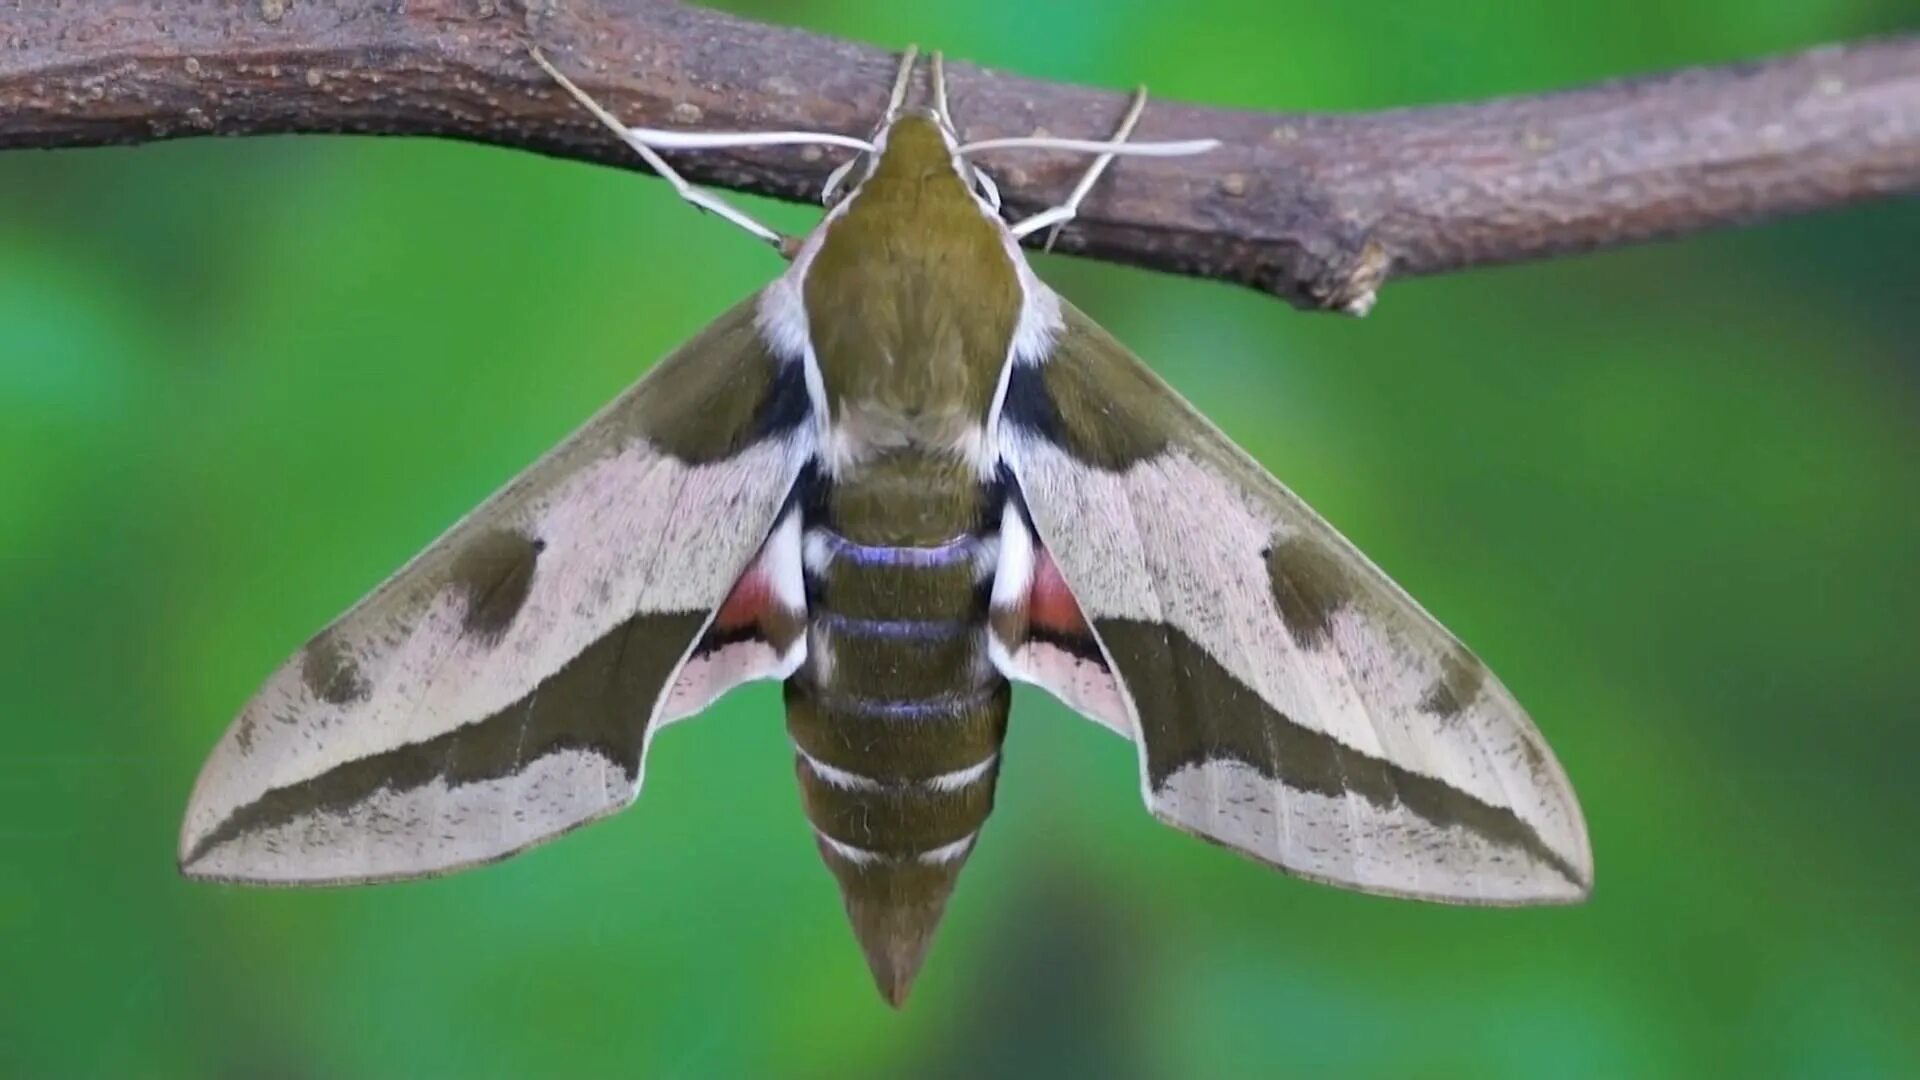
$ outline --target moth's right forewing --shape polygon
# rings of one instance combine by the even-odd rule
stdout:
[[[181,868],[192,876],[261,882],[312,883],[372,881],[437,873],[496,859],[625,806],[638,790],[647,743],[657,726],[743,679],[772,674],[784,662],[780,647],[739,634],[724,654],[702,634],[747,567],[773,559],[769,537],[815,441],[802,370],[764,345],[751,299],[727,313],[305,646],[251,700],[208,760],[193,794],[182,830]]]
[[[1332,529],[1083,314],[1063,304],[1064,329],[1050,357],[1011,371],[1001,420],[1001,446],[1045,552],[1056,562],[1097,640],[1140,744],[1144,794],[1157,817],[1305,877],[1380,893],[1465,903],[1556,902],[1584,897],[1591,880],[1591,858],[1579,807],[1561,769],[1528,718],[1486,667]]]

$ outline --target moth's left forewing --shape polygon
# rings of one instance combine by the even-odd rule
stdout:
[[[1064,304],[1061,334],[1045,360],[1012,368],[999,423],[999,444],[1030,516],[1039,561],[1055,563],[1091,634],[1141,752],[1143,790],[1162,820],[1306,877],[1374,892],[1453,902],[1502,904],[1577,901],[1590,886],[1592,859],[1572,787],[1526,715],[1486,667],[1332,529],[1083,314]]]
[[[204,766],[182,828],[180,865],[190,876],[269,883],[360,883],[438,873],[499,858],[627,805],[638,791],[647,743],[659,726],[692,711],[742,679],[780,674],[799,646],[796,615],[768,620],[773,610],[798,604],[798,531],[775,528],[813,443],[802,373],[763,345],[751,300],[730,311],[300,650],[250,700]]]

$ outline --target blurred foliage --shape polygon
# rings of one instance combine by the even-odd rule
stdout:
[[[173,873],[173,832],[199,760],[259,680],[311,633],[699,325],[778,271],[773,256],[634,175],[445,142],[300,137],[0,157],[0,1074],[285,1077],[605,1075],[1511,1076],[1888,1075],[1920,1072],[1917,612],[1920,608],[1920,206],[1906,200],[1606,255],[1393,285],[1365,322],[1301,314],[1239,289],[1043,257],[1040,271],[1119,334],[1473,644],[1530,707],[1579,786],[1598,851],[1599,889],[1587,907],[1537,911],[1454,910],[1366,898],[1290,881],[1157,826],[1139,809],[1132,749],[1033,692],[1018,698],[999,805],[910,1008],[895,1016],[875,996],[800,814],[775,690],[749,689],[659,741],[637,809],[521,859],[452,879],[372,890],[257,892],[187,884]],[[1252,108],[1359,109],[1527,92],[1914,26],[1909,0],[1629,0],[1524,6],[1485,0],[1357,7],[1296,2],[862,4],[760,0],[737,11],[896,46],[914,40],[994,67]],[[792,228],[814,212],[755,204]]]

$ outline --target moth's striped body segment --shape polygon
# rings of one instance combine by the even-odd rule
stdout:
[[[1138,746],[1143,799],[1159,819],[1300,876],[1366,891],[1456,903],[1514,904],[1577,901],[1591,888],[1591,852],[1573,789],[1527,716],[1487,668],[1336,532],[1027,267],[1019,238],[1071,217],[1089,182],[1062,206],[1008,226],[984,177],[961,144],[944,109],[899,110],[907,70],[875,140],[806,136],[862,147],[860,176],[773,284],[721,318],[291,658],[244,709],[204,767],[181,830],[181,868],[197,878],[291,884],[372,882],[436,874],[499,859],[628,805],[639,792],[652,736],[745,681],[780,678],[804,810],[884,997],[901,1002],[992,806],[1014,680],[1035,684]],[[621,133],[692,200],[767,238],[778,235],[676,180],[651,147],[798,140],[799,135],[694,137],[635,129]],[[1113,145],[1050,140],[1054,146],[1103,153]]]
[[[850,915],[888,998],[899,1001],[925,952],[949,892],[992,806],[1011,689],[987,656],[984,572],[991,569],[991,542],[982,532],[992,495],[965,474],[926,486],[910,479],[951,470],[915,455],[877,467],[864,479],[836,481],[825,494],[808,529],[809,659],[786,683],[785,698],[801,791],[824,858],[840,882]],[[892,500],[910,511],[907,527],[860,520],[858,509],[879,489],[902,485]]]

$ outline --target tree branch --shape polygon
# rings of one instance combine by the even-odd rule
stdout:
[[[1061,250],[1255,286],[1306,306],[1364,312],[1384,279],[1588,250],[1920,189],[1920,36],[1834,47],[1733,67],[1695,70],[1547,95],[1355,115],[1267,114],[1152,102],[1139,138],[1221,137],[1226,146],[1200,158],[1121,162],[1060,241]],[[206,134],[349,132],[452,137],[634,167],[639,164],[544,77],[525,52],[534,42],[632,124],[713,128],[811,128],[867,135],[881,109],[896,58],[877,49],[656,0],[289,0],[0,0],[0,148],[102,145]],[[956,63],[949,67],[954,111],[968,137],[1048,132],[1104,134],[1125,106],[1122,93],[1039,82]],[[787,198],[815,198],[834,157],[782,148],[672,155],[691,179]],[[1019,211],[1061,199],[1085,162],[1061,155],[1009,154],[993,160],[1006,200]]]

